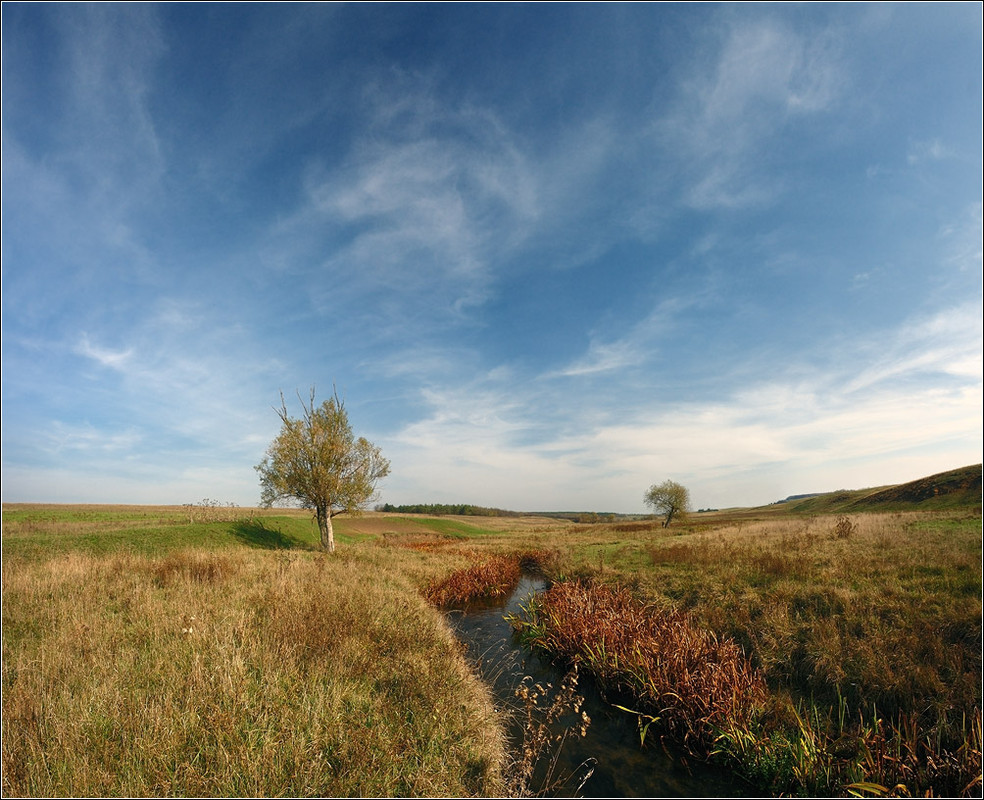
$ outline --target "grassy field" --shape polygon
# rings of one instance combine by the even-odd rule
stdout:
[[[980,776],[981,639],[981,526],[979,513],[966,511],[792,518],[706,520],[669,531],[660,528],[613,531],[607,526],[569,532],[563,545],[568,576],[596,584],[626,587],[654,608],[685,612],[692,624],[739,643],[768,683],[770,702],[758,710],[753,738],[725,735],[715,743],[752,777],[777,792],[830,793],[851,783],[903,784],[907,792],[961,794]],[[807,748],[800,763],[781,763],[792,739]]]
[[[769,793],[872,793],[980,794],[981,620],[981,518],[979,509],[805,516],[774,508],[698,514],[667,530],[645,521],[582,525],[539,518],[468,518],[378,514],[336,520],[339,553],[330,558],[316,552],[317,530],[307,512],[193,507],[3,505],[3,790],[5,795],[496,795],[513,786],[501,720],[434,605],[447,578],[483,576],[493,566],[534,551],[556,586],[585,587],[583,603],[619,602],[619,620],[640,615],[637,640],[670,640],[647,622],[659,616],[681,633],[676,648],[741,654],[742,713],[709,715],[707,725],[678,708],[647,730],[650,737],[684,730],[702,756],[726,760]],[[597,675],[616,674],[599,654],[608,634],[598,617],[559,616],[579,637],[567,660],[587,646]],[[620,683],[618,699],[646,721],[664,716]]]
[[[437,568],[414,550],[358,544],[368,536],[356,530],[340,533],[341,552],[331,559],[312,550],[317,534],[306,515],[235,512],[239,519],[195,520],[178,508],[4,507],[3,532],[3,790],[5,795],[319,795],[324,796],[489,795],[501,791],[505,755],[498,722],[486,691],[468,669],[441,615],[424,601],[417,589]]]

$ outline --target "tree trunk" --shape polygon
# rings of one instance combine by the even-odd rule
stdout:
[[[335,549],[331,516],[331,509],[327,507],[323,507],[319,506],[316,510],[318,523],[320,532],[320,545],[322,550],[330,553],[334,553]]]

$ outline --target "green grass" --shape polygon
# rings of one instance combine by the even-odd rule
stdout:
[[[484,688],[476,684],[441,619],[421,594],[494,557],[540,552],[539,566],[555,579],[576,579],[630,593],[638,603],[683,614],[693,630],[737,642],[766,682],[768,697],[746,725],[722,726],[717,749],[770,792],[845,793],[850,783],[906,784],[906,792],[960,793],[980,775],[981,639],[981,523],[979,511],[803,516],[772,508],[698,514],[666,531],[643,522],[588,525],[544,520],[460,519],[374,515],[336,518],[339,553],[329,558],[316,552],[318,532],[307,511],[225,509],[204,520],[200,511],[171,507],[3,507],[3,777],[5,794],[434,794],[498,794],[508,785],[501,731]]]
[[[45,559],[69,553],[104,555],[119,553],[152,556],[192,547],[212,549],[244,546],[261,549],[318,549],[319,539],[317,527],[307,511],[223,509],[203,515],[200,510],[180,507],[34,507],[5,507],[3,513],[3,545],[5,557],[29,560]],[[362,533],[348,530],[349,520],[336,520],[336,538],[340,544],[349,544],[371,538]]]
[[[908,511],[916,510],[929,511],[956,511],[974,509],[980,514],[981,496],[982,464],[977,464],[930,476],[904,484],[886,486],[857,490],[843,490],[780,504],[776,507],[788,513],[813,514]]]

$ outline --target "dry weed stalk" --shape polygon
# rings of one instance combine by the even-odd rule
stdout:
[[[235,521],[247,518],[246,511],[241,509],[236,503],[229,502],[224,504],[217,500],[211,499],[207,497],[196,503],[184,504],[188,511],[188,520],[190,525],[196,522],[205,523]],[[254,510],[250,509],[248,513],[248,519],[252,521]]]
[[[569,775],[557,775],[557,768],[560,755],[569,734],[584,738],[591,721],[587,713],[582,710],[583,697],[576,693],[578,676],[576,667],[566,674],[555,692],[551,684],[534,683],[527,675],[515,693],[521,704],[523,738],[518,756],[509,769],[506,786],[508,796],[517,797],[554,795],[563,787],[577,782],[572,791],[563,796],[576,796],[593,773],[593,761],[584,762]],[[550,758],[544,767],[539,789],[533,789],[537,769],[546,757]],[[565,717],[573,718],[568,724],[560,724]]]

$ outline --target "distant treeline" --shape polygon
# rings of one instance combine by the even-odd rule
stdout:
[[[447,515],[470,516],[503,517],[515,517],[522,516],[521,512],[464,504],[428,504],[394,505],[388,503],[376,506],[377,511],[396,513],[425,514],[438,516]]]
[[[627,518],[627,515],[618,514],[603,512],[568,512],[561,511],[557,512],[540,512],[530,516],[542,516],[554,519],[562,519],[577,523],[594,524],[605,522],[613,522],[618,519]]]
[[[592,524],[602,522],[612,522],[622,519],[642,519],[641,515],[630,515],[610,513],[584,512],[523,512],[465,504],[420,504],[398,505],[388,503],[375,506],[375,510],[381,512],[430,515],[437,516],[450,515],[467,516],[505,517],[533,516],[567,520],[572,522]]]

